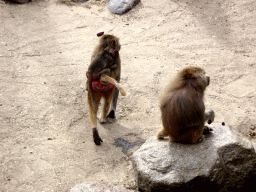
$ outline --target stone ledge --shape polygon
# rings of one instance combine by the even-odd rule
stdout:
[[[134,168],[136,175],[138,186],[141,191],[179,191],[183,190],[198,191],[244,191],[253,187],[253,180],[256,180],[256,164],[255,143],[253,143],[235,131],[231,130],[229,126],[224,126],[217,124],[213,124],[211,127],[213,128],[213,132],[205,136],[204,140],[200,143],[196,144],[189,144],[171,143],[167,140],[159,140],[155,137],[148,139],[132,156]]]

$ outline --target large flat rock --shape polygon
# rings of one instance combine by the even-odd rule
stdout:
[[[237,133],[231,130],[229,126],[222,126],[214,123],[213,128],[213,132],[205,136],[204,140],[200,143],[196,144],[189,144],[171,143],[167,140],[157,140],[155,136],[147,140],[133,155],[134,166],[137,176],[137,180],[140,191],[179,191],[183,190],[202,191],[239,191],[247,189],[253,186],[251,181],[256,178],[256,157],[254,148],[255,144],[251,142]]]

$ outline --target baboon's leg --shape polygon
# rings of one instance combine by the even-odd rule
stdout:
[[[164,130],[166,129],[164,129],[160,130],[157,134],[157,138],[160,139],[165,139],[163,138],[169,136],[169,134]]]
[[[109,112],[107,117],[111,118],[115,118],[116,117],[115,112],[116,114],[116,109],[117,101],[119,94],[119,90],[116,88],[115,88],[112,99]]]
[[[89,109],[89,114],[90,122],[93,134],[93,138],[96,145],[100,145],[100,142],[103,142],[98,133],[97,128],[97,112],[101,96],[102,95],[95,95],[95,102],[97,107],[94,111],[94,108],[92,102],[91,94],[90,94],[88,90],[87,98],[87,102]]]
[[[204,114],[205,118],[205,122],[206,120],[208,124],[210,124],[214,121],[215,115],[214,111],[212,110],[207,110],[209,111],[205,111],[205,116]]]
[[[100,118],[100,123],[106,123],[107,121],[107,114],[109,110],[112,98],[113,92],[112,90],[112,93],[105,96],[104,99],[104,104],[102,110],[102,112]]]
[[[215,115],[214,111],[212,110],[207,110],[209,111],[205,111],[204,117],[205,121],[207,121],[208,124],[210,124],[214,121]],[[205,126],[203,132],[204,135],[207,134],[211,131],[212,131],[212,128],[211,128],[207,126]]]

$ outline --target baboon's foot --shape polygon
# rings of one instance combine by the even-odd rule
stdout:
[[[165,139],[163,138],[168,136],[168,134],[166,134],[166,133],[163,128],[162,130],[158,131],[157,135],[156,135],[158,139]]]
[[[107,116],[108,118],[112,118],[112,119],[116,118],[115,113],[114,109],[113,111],[112,109]]]
[[[96,145],[100,145],[101,143],[102,142],[103,142],[98,133],[97,129],[95,128],[91,129],[93,130],[93,138]]]

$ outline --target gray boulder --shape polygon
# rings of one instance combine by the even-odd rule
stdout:
[[[113,185],[109,183],[104,182],[100,182],[94,181],[95,182],[90,182],[84,183],[77,185],[69,191],[72,192],[132,192],[132,190],[129,190],[122,186]]]
[[[110,0],[108,4],[108,6],[107,6],[111,13],[121,15],[128,12],[130,10],[141,1],[139,0]]]
[[[256,158],[255,149],[256,145],[227,126],[223,126],[216,124],[212,124],[213,132],[208,134],[201,143],[195,144],[170,143],[167,139],[160,141],[153,137],[147,140],[132,156],[133,162],[139,189],[144,192],[155,191],[171,191],[173,192],[185,190],[190,191],[205,191],[209,192],[216,191],[220,192],[233,191],[250,191],[255,190],[256,174]]]

